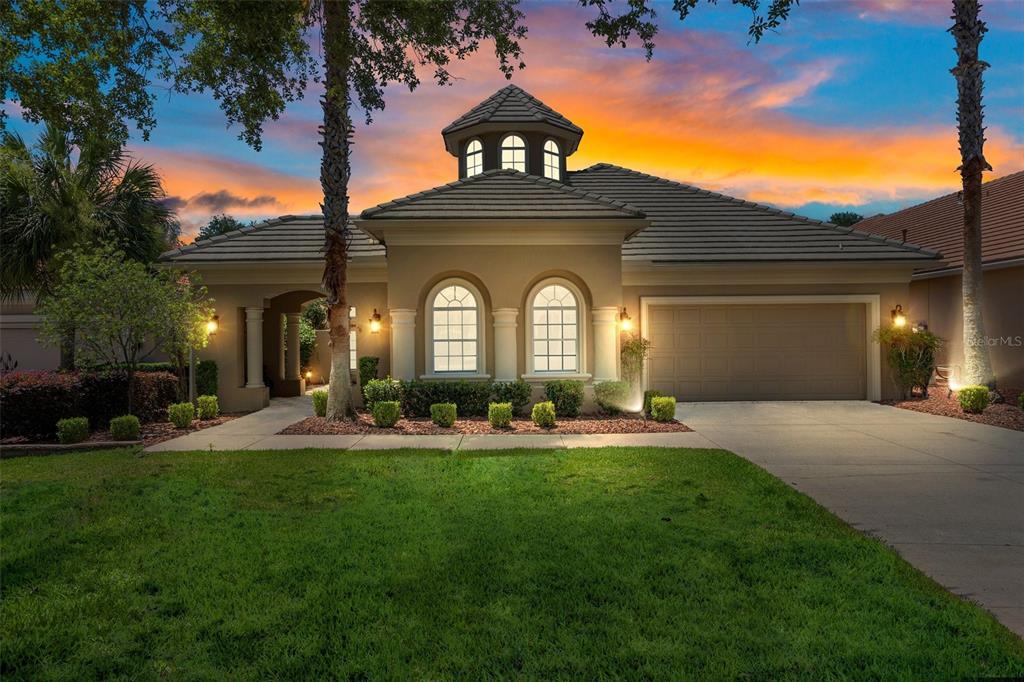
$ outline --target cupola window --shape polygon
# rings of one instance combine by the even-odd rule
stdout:
[[[472,140],[466,147],[465,159],[466,177],[471,177],[483,171],[483,153],[482,146],[479,140]]]
[[[502,169],[509,169],[525,173],[526,171],[526,144],[522,137],[512,134],[503,138],[501,145],[501,165]]]
[[[544,176],[553,180],[560,181],[561,177],[561,158],[559,146],[554,140],[547,140],[544,145],[543,155],[544,159]]]

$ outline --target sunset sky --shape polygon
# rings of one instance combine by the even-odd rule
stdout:
[[[702,3],[682,25],[667,4],[660,11],[661,32],[652,62],[646,62],[640,49],[609,48],[588,33],[583,23],[595,13],[570,2],[526,2],[523,6],[529,31],[525,47],[526,66],[512,80],[572,120],[586,131],[578,152],[567,160],[571,169],[606,161],[824,219],[837,209],[872,215],[958,189],[955,121],[955,81],[948,71],[955,61],[947,0],[803,0],[783,29],[757,44],[747,42],[748,11],[723,0],[717,6]],[[291,107],[280,121],[267,123],[263,152],[252,151],[229,129],[211,96],[161,94],[157,107],[158,125],[149,142],[132,139],[133,154],[158,168],[185,227],[187,241],[211,214],[225,212],[244,219],[319,212],[318,90],[312,87],[305,100]],[[413,93],[398,87],[389,89],[386,109],[368,126],[360,125],[354,144],[353,211],[457,178],[456,160],[444,151],[440,129],[505,84],[489,48],[453,69],[459,79],[443,89],[427,82]],[[988,0],[982,11],[990,29],[982,44],[982,58],[992,64],[986,75],[987,156],[998,177],[1024,168],[1024,0]],[[11,127],[30,137],[33,130],[13,115]]]

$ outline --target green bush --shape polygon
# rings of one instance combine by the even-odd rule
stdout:
[[[198,415],[199,419],[203,420],[216,419],[219,415],[219,404],[217,395],[200,395],[197,400],[198,406]]]
[[[134,441],[139,439],[140,431],[140,423],[138,418],[133,415],[124,415],[110,420],[110,431],[112,440],[117,441]]]
[[[178,428],[186,428],[190,426],[195,417],[195,410],[192,402],[183,402],[169,405],[168,410],[169,420]]]
[[[359,382],[361,387],[365,387],[369,381],[377,378],[379,363],[379,357],[369,356],[365,356],[358,359],[358,368]]]
[[[506,428],[510,426],[513,416],[512,403],[490,403],[488,407],[488,421],[493,428]]]
[[[373,420],[376,426],[384,428],[393,427],[398,421],[401,415],[401,407],[398,401],[385,401],[377,401],[373,406],[372,411]]]
[[[888,363],[892,371],[892,377],[901,398],[905,399],[910,397],[914,388],[920,388],[922,395],[927,396],[927,390],[935,368],[935,353],[943,341],[929,330],[917,330],[910,328],[885,327],[874,330],[873,339],[887,348]]]
[[[556,424],[556,415],[554,406],[551,401],[544,401],[534,405],[531,413],[531,417],[534,424],[541,428],[553,428]]]
[[[212,360],[201,360],[197,363],[196,376],[196,384],[198,395],[217,395],[218,389],[218,370],[216,361]]]
[[[605,381],[594,385],[595,399],[602,412],[611,415],[619,414],[627,409],[631,390],[630,382],[623,381]]]
[[[437,403],[453,403],[457,405],[458,413],[463,416],[486,416],[493,391],[493,383],[485,381],[423,381],[415,380],[402,383],[402,408],[405,415],[411,417],[430,417],[430,405]]]
[[[676,399],[671,396],[660,396],[651,398],[651,415],[654,420],[660,422],[670,422],[675,419]]]
[[[494,396],[497,402],[505,402],[512,403],[514,414],[521,414],[524,407],[530,402],[532,395],[532,386],[526,381],[520,379],[512,382],[496,382],[493,386]]]
[[[653,398],[662,396],[663,395],[660,391],[654,390],[646,390],[643,395],[643,409],[644,415],[650,417],[651,415],[651,402]]]
[[[383,379],[372,379],[363,386],[364,401],[366,408],[372,412],[374,405],[378,402],[386,401],[391,402],[397,402],[402,400],[403,391],[401,381],[388,377]]]
[[[453,403],[437,403],[430,406],[431,421],[438,426],[448,428],[452,427],[456,420],[457,416],[457,405]]]
[[[58,440],[61,444],[69,444],[81,442],[87,439],[89,435],[89,423],[87,417],[73,417],[59,420],[56,425]]]
[[[957,393],[957,397],[962,410],[966,413],[978,414],[982,413],[989,404],[989,390],[986,386],[977,385],[961,387]]]
[[[1023,410],[1024,410],[1024,391],[1022,391],[1018,396],[1018,407]]]
[[[317,338],[316,329],[312,326],[308,320],[302,317],[299,322],[300,364],[303,368],[308,367],[316,347]]]
[[[582,381],[574,380],[553,380],[545,383],[545,394],[554,405],[557,417],[575,417],[580,416],[584,393],[584,385]]]
[[[311,395],[314,409],[315,416],[320,417],[325,417],[326,415],[328,400],[328,390],[324,389],[318,389],[313,391]]]

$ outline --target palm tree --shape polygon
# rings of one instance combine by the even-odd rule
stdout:
[[[161,202],[166,196],[154,167],[133,161],[121,148],[87,140],[77,150],[65,132],[48,124],[32,148],[17,134],[5,133],[0,144],[0,242],[0,301],[24,300],[33,295],[38,299],[50,295],[56,282],[57,257],[68,249],[113,244],[132,259],[148,263],[177,241],[180,228],[174,213]],[[73,368],[73,343],[64,342],[61,349],[61,367]]]
[[[964,212],[963,242],[964,250],[962,274],[964,383],[986,385],[994,389],[995,381],[990,360],[982,313],[983,294],[982,285],[981,229],[982,175],[984,170],[993,170],[983,155],[984,135],[982,98],[983,82],[982,73],[989,65],[979,59],[979,46],[987,28],[980,18],[980,5],[978,0],[953,0],[953,26],[950,30],[956,42],[957,66],[951,70],[956,79],[958,92],[957,114],[961,163],[959,169],[962,179],[962,201]]]

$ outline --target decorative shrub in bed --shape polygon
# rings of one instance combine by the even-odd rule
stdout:
[[[643,395],[643,409],[644,415],[650,417],[651,415],[651,402],[653,398],[662,396],[663,394],[657,390],[646,390]]]
[[[218,387],[218,368],[215,360],[201,360],[197,363],[196,380],[197,392],[201,395],[216,395]]]
[[[511,403],[515,414],[521,414],[524,407],[530,402],[532,395],[532,386],[527,382],[521,379],[516,381],[506,382],[496,382],[493,386],[493,393],[497,402],[506,402]]]
[[[194,405],[190,402],[183,402],[170,405],[168,408],[168,417],[175,427],[182,429],[190,426],[195,417]]]
[[[977,385],[961,387],[957,393],[957,397],[963,412],[967,413],[978,414],[982,413],[989,403],[989,390],[986,386]]]
[[[532,410],[531,417],[534,424],[541,428],[553,428],[556,424],[556,418],[555,409],[553,403],[549,401],[545,401],[535,404]]]
[[[630,395],[631,387],[627,381],[604,381],[594,385],[595,400],[603,413],[611,415],[619,414],[627,408]]]
[[[120,417],[116,417],[110,420],[110,429],[112,441],[134,441],[139,439],[140,431],[140,423],[138,418],[133,415],[125,415]]]
[[[437,403],[430,406],[431,421],[438,426],[448,428],[452,427],[457,417],[457,406],[453,403]]]
[[[70,444],[82,442],[88,438],[89,434],[89,423],[87,418],[83,417],[74,417],[59,420],[56,424],[56,428],[58,440],[61,444]]]
[[[198,418],[202,420],[216,419],[219,415],[219,405],[217,395],[200,395],[197,400],[198,412]]]
[[[374,406],[377,402],[386,401],[390,401],[394,402],[401,401],[403,392],[402,387],[402,383],[398,380],[389,377],[382,379],[370,379],[363,387],[364,402],[367,409],[372,412]]]
[[[580,415],[583,401],[584,385],[582,381],[574,380],[553,380],[545,383],[545,394],[554,405],[557,417],[576,417]]]
[[[430,381],[415,380],[402,383],[401,397],[403,413],[408,417],[430,417],[430,406],[437,403],[452,403],[457,405],[458,413],[463,416],[486,416],[493,391],[493,383],[485,381]]]
[[[675,419],[676,399],[671,396],[660,396],[651,398],[651,415],[654,420],[660,422],[670,422]]]
[[[325,417],[326,415],[329,391],[325,389],[317,389],[311,393],[315,416],[320,417]]]
[[[377,378],[379,363],[379,357],[371,356],[363,356],[358,359],[358,368],[359,382],[361,389],[365,389],[365,386],[372,380]]]
[[[513,416],[512,403],[490,403],[488,407],[488,421],[493,428],[506,428],[510,426]]]
[[[1023,410],[1024,410],[1024,391],[1022,391],[1018,396],[1018,407]]]
[[[379,401],[374,404],[372,411],[373,420],[376,426],[384,428],[393,427],[397,422],[401,415],[401,407],[399,401]]]

